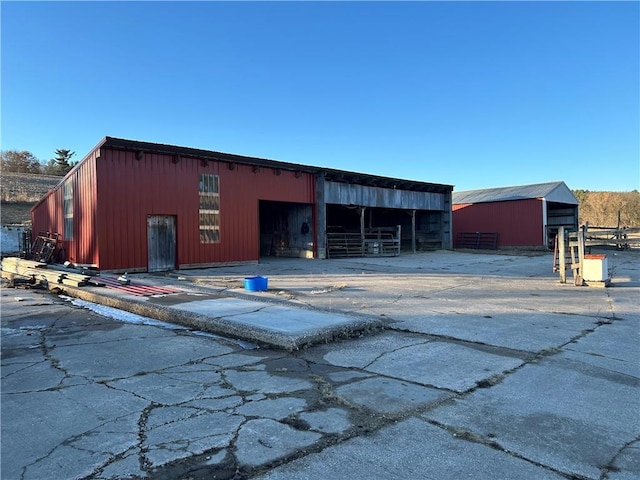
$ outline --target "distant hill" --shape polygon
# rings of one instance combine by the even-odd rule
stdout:
[[[2,172],[0,175],[0,198],[1,202],[0,209],[1,225],[26,225],[30,224],[30,209],[36,203],[52,188],[63,179],[59,176],[54,176],[22,173]]]

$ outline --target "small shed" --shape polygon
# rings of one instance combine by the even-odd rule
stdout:
[[[551,248],[559,226],[575,230],[578,226],[578,200],[563,181],[507,187],[453,192],[453,222],[454,248],[540,247]]]
[[[162,271],[213,266],[223,264],[254,263],[264,256],[288,256],[308,258],[324,258],[346,253],[351,256],[399,254],[401,249],[414,251],[421,248],[451,248],[451,202],[452,186],[391,178],[178,146],[106,137],[31,209],[33,232],[57,232],[62,247],[56,254],[56,258],[112,271]]]

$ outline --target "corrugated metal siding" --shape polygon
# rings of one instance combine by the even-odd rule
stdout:
[[[98,264],[98,241],[95,228],[96,195],[95,184],[95,160],[98,152],[94,151],[81,161],[78,166],[68,173],[62,181],[37,204],[32,211],[32,222],[34,235],[44,231],[59,233],[62,237],[66,258],[74,263],[91,264]],[[70,181],[73,187],[73,238],[64,238],[64,184]]]
[[[35,237],[40,232],[48,232],[63,233],[64,213],[62,209],[63,201],[63,192],[62,185],[60,184],[46,194],[40,202],[33,207],[31,211],[33,235]]]
[[[138,161],[136,152],[102,149],[101,156],[97,162],[98,208],[98,233],[100,240],[100,269],[147,269],[147,215],[176,215],[177,243],[177,261],[180,266],[243,261],[258,261],[259,255],[258,200],[269,200],[312,204],[314,199],[314,175],[283,170],[277,175],[274,169],[262,167],[256,170],[247,165],[236,165],[232,171],[226,162],[205,162],[192,158],[180,158],[175,164],[173,156],[147,153]],[[199,237],[199,202],[198,189],[199,175],[204,173],[220,175],[220,243],[201,244]]]
[[[453,206],[453,217],[454,247],[458,233],[471,232],[481,232],[486,233],[495,232],[499,233],[499,246],[544,246],[542,201],[535,199],[473,204],[458,204]]]
[[[74,190],[74,238],[71,243],[74,259],[70,258],[73,262],[88,264],[99,264],[98,249],[98,238],[96,234],[96,201],[97,197],[96,186],[96,157],[99,152],[95,151],[73,172]]]

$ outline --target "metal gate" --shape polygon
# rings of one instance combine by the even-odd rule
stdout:
[[[148,272],[154,272],[172,270],[176,268],[176,243],[175,220],[175,216],[147,216],[147,223],[148,245]]]

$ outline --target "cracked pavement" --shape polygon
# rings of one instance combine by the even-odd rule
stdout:
[[[317,261],[269,258],[259,265],[186,271],[167,276],[142,274],[138,277],[161,284],[189,285],[224,296],[240,293],[239,279],[248,274],[269,275],[270,290],[255,295],[256,300],[312,311],[383,318],[386,326],[380,331],[288,352],[169,326],[124,323],[70,304],[60,297],[37,291],[2,288],[1,478],[10,480],[59,479],[203,479],[504,478],[623,480],[640,477],[640,252],[606,252],[615,272],[612,288],[562,286],[551,270],[551,256],[434,252],[390,258]]]

